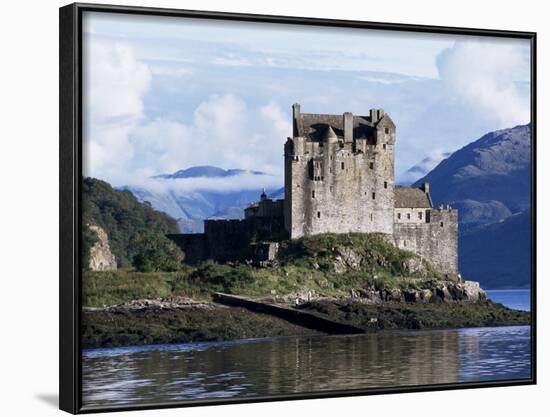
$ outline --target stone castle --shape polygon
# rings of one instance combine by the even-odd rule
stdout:
[[[323,233],[380,233],[386,235],[397,247],[409,250],[429,260],[443,272],[451,274],[458,273],[457,239],[457,210],[446,207],[434,208],[427,182],[417,189],[395,186],[394,164],[396,128],[390,116],[381,109],[371,109],[368,116],[356,116],[348,112],[341,115],[314,114],[302,113],[298,103],[292,106],[293,133],[284,146],[285,180],[285,195],[283,200],[272,200],[263,192],[259,201],[247,207],[242,220],[205,220],[204,233],[168,235],[185,251],[187,262],[192,263],[207,259],[222,261],[249,260],[264,261],[276,258],[278,241]]]

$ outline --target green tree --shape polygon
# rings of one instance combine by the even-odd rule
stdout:
[[[133,253],[129,245],[129,241],[134,234],[143,230],[152,230],[163,234],[172,233],[178,233],[179,229],[176,221],[164,213],[153,209],[150,203],[142,203],[128,190],[112,188],[107,182],[92,178],[84,178],[82,184],[82,216],[83,234],[88,233],[86,224],[94,224],[103,228],[108,235],[110,247],[117,260],[118,266],[124,268],[132,265]],[[83,257],[87,257],[89,248],[85,243]]]
[[[143,230],[134,234],[130,240],[129,245],[130,249],[133,254],[133,264],[136,269],[141,272],[171,271],[175,271],[181,268],[184,255],[180,248],[176,245],[163,234],[157,231],[149,230]]]

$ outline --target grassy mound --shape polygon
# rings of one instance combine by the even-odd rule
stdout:
[[[118,304],[135,299],[174,296],[185,296],[197,299],[209,299],[212,292],[217,291],[255,297],[271,297],[308,292],[325,297],[337,297],[348,296],[352,290],[369,288],[379,290],[396,288],[404,290],[411,289],[432,288],[441,280],[452,281],[456,277],[445,277],[430,264],[413,253],[394,247],[383,235],[375,234],[325,234],[282,242],[278,262],[273,266],[261,268],[241,263],[221,264],[210,261],[192,267],[186,266],[176,272],[163,272],[141,273],[124,270],[105,272],[85,272],[83,282],[83,305],[88,306],[100,306]]]

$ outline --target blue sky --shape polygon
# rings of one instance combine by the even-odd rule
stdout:
[[[265,186],[281,186],[283,175],[283,143],[291,133],[290,109],[293,102],[300,102],[303,112],[367,114],[370,107],[384,108],[397,125],[396,176],[400,178],[402,173],[428,155],[436,159],[444,152],[456,150],[487,132],[529,122],[529,42],[520,40],[297,26],[90,13],[84,16],[84,174],[107,180],[115,185],[140,184],[150,176],[198,165],[261,170],[271,174]],[[243,187],[261,185],[244,180]]]

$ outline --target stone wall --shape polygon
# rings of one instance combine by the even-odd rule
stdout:
[[[203,233],[197,233],[195,234],[169,234],[166,236],[183,250],[185,255],[184,261],[188,264],[196,264],[208,258],[209,250],[206,243],[206,235]]]
[[[205,220],[204,225],[205,232],[201,234],[172,234],[167,236],[179,246],[185,253],[185,263],[194,264],[209,259],[221,262],[252,260],[265,260],[255,258],[257,246],[251,244],[255,242],[284,240],[288,236],[284,228],[284,220],[282,216],[272,217],[253,217],[242,220]],[[267,247],[271,254],[272,248]]]
[[[431,209],[427,208],[394,208],[394,223],[420,224],[422,224],[430,221],[430,213]]]
[[[394,223],[394,240],[397,247],[411,251],[421,256],[430,262],[444,273],[451,274],[458,274],[458,214],[456,209],[430,209],[430,222],[426,223]]]
[[[334,137],[328,137],[321,142],[307,140],[302,137],[289,138],[285,146],[285,226],[291,238],[328,232],[339,233],[355,232],[368,233],[373,232],[391,234],[393,230],[394,190],[394,154],[395,130],[392,122],[382,123],[384,119],[378,124],[375,141],[368,143],[366,139],[358,139],[351,142],[345,142]]]
[[[205,220],[205,235],[206,243],[209,249],[207,256],[211,259],[222,262],[245,259],[248,253],[249,243],[249,230],[247,221],[243,220]]]

